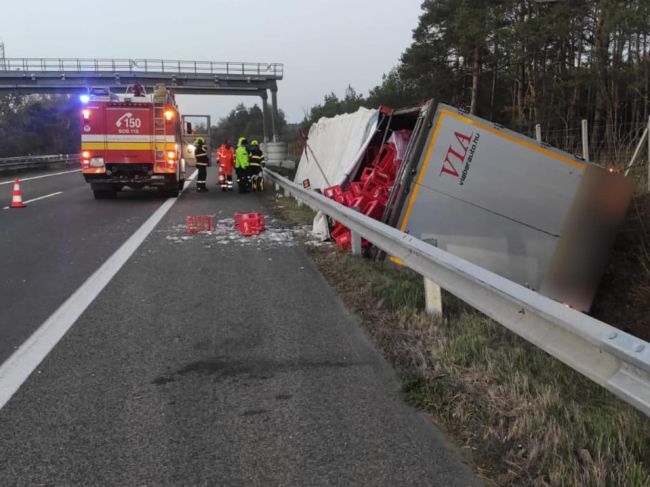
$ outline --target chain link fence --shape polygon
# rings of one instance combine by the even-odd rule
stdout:
[[[632,158],[650,123],[638,123],[634,124],[604,125],[589,126],[587,131],[589,161],[602,167],[611,168],[618,172],[624,173]],[[583,136],[582,126],[560,129],[546,130],[541,127],[541,141],[544,143],[584,159]],[[648,177],[648,146],[646,140],[639,152],[634,164],[630,169],[629,176],[638,183],[637,188],[646,191],[650,188]],[[534,131],[526,135],[536,138],[538,134]]]

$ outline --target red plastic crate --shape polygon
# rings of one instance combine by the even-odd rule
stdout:
[[[263,214],[252,212],[254,213],[235,213],[234,220],[235,218],[235,228],[239,230],[242,235],[247,236],[259,235],[261,232],[265,230],[265,218]]]
[[[372,195],[374,191],[377,187],[379,187],[378,183],[372,178],[368,178],[364,183],[362,195],[368,197],[368,195]]]
[[[361,182],[365,182],[369,179],[373,177],[374,167],[368,166],[363,169],[363,170],[361,174],[360,179]]]
[[[331,238],[335,239],[344,233],[349,230],[344,226],[344,225],[339,222],[336,222],[330,234]]]
[[[375,168],[372,175],[372,180],[379,186],[386,187],[392,185],[392,177],[384,172],[379,168]]]
[[[364,214],[372,218],[377,220],[381,218],[383,214],[385,207],[381,202],[377,200],[372,200],[363,211]]]
[[[396,178],[397,173],[399,169],[399,164],[393,159],[389,161],[389,163],[383,166],[377,168],[380,170],[390,178],[391,182]]]
[[[334,195],[333,200],[345,206],[350,207],[355,198],[355,195],[350,191],[347,191]]]
[[[390,197],[390,192],[386,187],[377,186],[370,191],[364,192],[363,196],[364,196],[369,200],[378,200],[381,204],[385,205]]]
[[[196,215],[192,216],[186,216],[186,229],[187,233],[193,235],[197,234],[201,232],[208,232],[214,230],[214,217],[209,215]]]
[[[346,200],[343,194],[341,193],[337,194],[335,194],[332,199],[338,203],[343,204],[341,205],[346,205]]]
[[[340,185],[336,185],[334,186],[328,187],[323,190],[323,195],[329,198],[334,199],[335,196],[341,194],[342,192]]]
[[[342,250],[347,252],[351,252],[351,239],[352,239],[350,231],[346,229],[346,231],[335,238],[338,248]],[[366,249],[371,246],[370,242],[364,239],[361,239],[362,248]]]
[[[393,165],[397,152],[396,147],[392,144],[385,144],[382,148],[375,161],[375,166],[382,169],[386,169]]]
[[[366,195],[358,195],[352,202],[350,206],[351,208],[358,207],[361,211],[367,205],[368,201],[368,199]]]
[[[359,181],[355,181],[351,183],[350,184],[350,191],[356,196],[360,196],[363,191],[363,182]]]
[[[344,201],[345,206],[349,207],[351,206],[353,201],[355,200],[356,196],[351,190],[349,190],[344,192],[343,191],[342,195],[344,199],[345,203]]]
[[[264,231],[265,227],[264,225],[254,221],[243,220],[241,225],[240,232],[243,236],[254,236],[259,234]]]
[[[348,229],[347,231],[341,234],[335,238],[338,247],[342,250],[349,250],[351,246],[351,233]]]

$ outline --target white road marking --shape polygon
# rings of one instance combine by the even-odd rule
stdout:
[[[73,170],[54,173],[36,176],[25,178],[18,178],[21,182],[44,178],[49,177],[72,173],[81,172],[81,168],[76,170]],[[0,185],[6,185],[14,183],[14,179],[0,182]]]
[[[0,410],[5,405],[67,332],[86,309],[139,247],[178,199],[174,198],[169,198],[146,220],[140,228],[58,308],[6,361],[0,367]],[[187,188],[196,175],[196,170],[186,181],[183,191]]]
[[[58,192],[53,193],[39,197],[24,201],[23,203],[26,204],[37,201],[54,196],[64,193],[62,191],[58,191]],[[3,206],[3,210],[6,210],[10,208],[9,206],[5,206],[4,208]]]

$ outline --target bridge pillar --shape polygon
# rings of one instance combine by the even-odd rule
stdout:
[[[272,123],[272,137],[273,142],[279,142],[279,136],[277,127],[278,117],[277,92],[277,87],[271,89],[272,103],[271,119]]]
[[[262,101],[263,119],[263,140],[265,143],[269,142],[268,125],[268,97],[265,89],[262,96],[261,94]]]

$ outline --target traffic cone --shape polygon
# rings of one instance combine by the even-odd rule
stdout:
[[[20,184],[19,179],[15,179],[14,182],[13,192],[12,197],[12,201],[10,207],[13,208],[24,208],[25,206],[23,202],[22,203],[22,198],[20,188]]]

